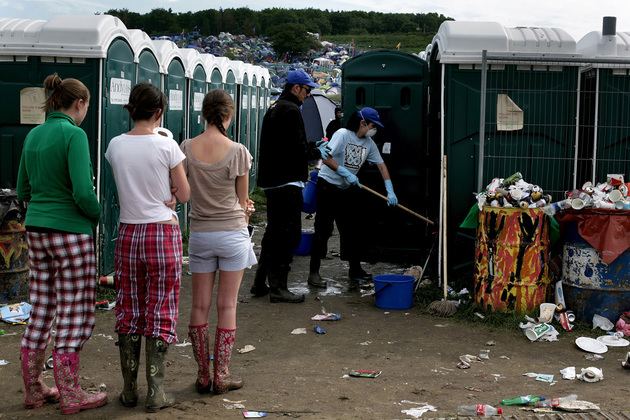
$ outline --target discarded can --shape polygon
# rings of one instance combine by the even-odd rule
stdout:
[[[101,286],[106,287],[115,287],[115,277],[113,276],[104,276],[99,278],[99,282],[97,283]]]
[[[314,326],[313,328],[316,333],[321,334],[325,334],[325,331],[321,328],[318,326]]]

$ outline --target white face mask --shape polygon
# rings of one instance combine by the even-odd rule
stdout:
[[[376,127],[371,129],[369,129],[366,134],[367,137],[374,137],[376,135],[377,131]]]

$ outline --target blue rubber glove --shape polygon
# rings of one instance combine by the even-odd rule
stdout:
[[[347,170],[344,166],[340,165],[339,166],[336,171],[336,173],[345,178],[347,182],[351,184],[351,185],[355,185],[361,188],[361,186],[359,182],[358,177]]]
[[[321,158],[325,160],[330,156],[331,150],[329,146],[328,145],[328,141],[324,140],[320,140],[315,143],[316,147],[320,150]]]
[[[386,179],[388,180],[384,180],[386,189],[387,190],[388,206],[395,206],[398,204],[398,200],[394,192],[392,182],[390,179]]]

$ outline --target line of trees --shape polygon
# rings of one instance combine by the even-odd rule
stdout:
[[[277,27],[284,24],[298,24],[304,27],[307,31],[324,35],[335,35],[352,34],[357,35],[399,33],[436,33],[442,21],[454,19],[435,13],[389,13],[354,11],[330,11],[311,8],[305,9],[290,9],[270,8],[259,11],[254,11],[247,8],[225,9],[216,10],[212,9],[195,12],[175,13],[170,9],[157,8],[146,14],[132,12],[127,9],[111,9],[105,13],[119,17],[128,28],[142,29],[148,34],[189,32],[196,30],[205,35],[227,32],[252,36],[269,35]]]

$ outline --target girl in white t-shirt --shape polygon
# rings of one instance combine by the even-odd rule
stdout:
[[[173,187],[175,197],[182,203],[188,202],[190,190],[182,164],[185,157],[174,140],[154,133],[163,116],[167,101],[165,95],[154,85],[143,82],[135,85],[130,94],[129,102],[126,106],[135,125],[132,130],[111,140],[105,155],[112,168],[117,187],[120,206],[120,223],[115,255],[117,300],[116,309],[117,322],[115,329],[118,334],[124,387],[119,400],[129,408],[137,404],[138,395],[136,382],[142,336],[146,337],[146,366],[148,389],[145,405],[147,413],[174,405],[174,397],[163,390],[163,385],[168,345],[175,341],[182,266],[182,242],[178,219],[174,210],[164,203],[171,203]]]
[[[228,370],[236,331],[236,312],[238,293],[245,269],[257,263],[247,228],[249,214],[253,211],[253,204],[249,199],[249,172],[253,158],[244,146],[229,139],[226,134],[235,110],[234,102],[228,92],[217,88],[206,95],[202,107],[202,115],[207,124],[205,132],[193,139],[184,141],[181,146],[186,156],[184,167],[191,186],[191,224],[189,246],[189,258],[193,287],[193,301],[190,318],[189,332],[195,357],[199,367],[196,388],[199,393],[208,393],[211,389],[217,394],[243,387],[242,378],[230,374]],[[216,300],[217,314],[217,324],[214,343],[214,374],[210,375],[209,338],[209,325],[208,321],[217,269],[220,271]]]

